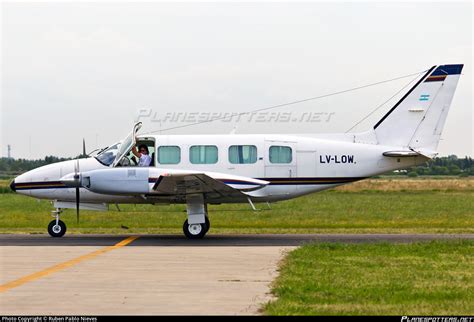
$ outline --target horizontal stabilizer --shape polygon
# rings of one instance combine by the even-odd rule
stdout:
[[[387,157],[398,157],[396,158],[403,157],[412,157],[421,155],[417,152],[410,150],[406,150],[408,151],[389,151],[383,152],[383,155]]]
[[[408,157],[423,156],[431,159],[431,158],[435,157],[438,153],[434,151],[429,150],[419,149],[418,151],[412,150],[405,150],[389,151],[383,152],[383,155],[387,157],[398,157],[396,158],[404,157]]]

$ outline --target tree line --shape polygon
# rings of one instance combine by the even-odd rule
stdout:
[[[455,155],[450,155],[446,157],[436,157],[430,160],[424,164],[414,167],[408,169],[403,171],[393,172],[393,174],[397,175],[407,175],[413,177],[425,175],[434,176],[440,175],[461,176],[474,176],[474,160],[470,157],[459,158]]]
[[[62,158],[54,156],[47,156],[43,159],[38,159],[34,160],[22,159],[4,158],[6,157],[0,158],[0,179],[8,179],[28,171],[45,165],[63,161],[70,160],[72,158]]]

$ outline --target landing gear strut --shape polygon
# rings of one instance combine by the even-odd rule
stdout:
[[[62,237],[66,232],[66,226],[64,222],[60,220],[59,219],[62,212],[62,210],[58,208],[54,211],[52,211],[52,216],[56,218],[48,224],[48,233],[53,237]]]

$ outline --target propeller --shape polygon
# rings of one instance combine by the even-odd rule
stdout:
[[[82,182],[83,178],[81,173],[80,170],[79,163],[80,165],[79,157],[75,160],[74,167],[74,173],[70,173],[61,178],[60,181],[62,183],[66,186],[70,188],[74,188],[75,190],[76,215],[77,219],[77,223],[79,223],[80,207],[80,189],[82,186]]]
[[[81,180],[81,176],[79,170],[79,159],[76,160],[74,176],[75,190],[76,207],[76,211],[77,223],[79,223],[79,216],[80,210],[79,212],[80,204],[80,192]]]

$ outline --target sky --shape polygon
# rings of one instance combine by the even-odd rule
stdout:
[[[135,120],[143,121],[142,132],[162,130],[162,134],[289,133],[305,135],[344,132],[372,112],[371,116],[359,123],[352,131],[366,131],[383,116],[403,93],[402,89],[421,72],[436,64],[464,63],[465,67],[451,107],[439,147],[440,155],[473,156],[472,59],[472,30],[473,8],[471,2],[423,2],[191,2],[68,2],[2,2],[1,7],[1,83],[0,136],[1,156],[7,156],[7,145],[11,145],[11,155],[16,158],[42,158],[47,155],[71,157],[81,153],[83,137],[88,151],[119,141],[130,131]],[[403,76],[408,76],[362,89],[282,107],[228,121],[219,121],[165,131],[165,129],[234,113],[240,113],[342,91]],[[393,99],[382,105],[397,92]]]

